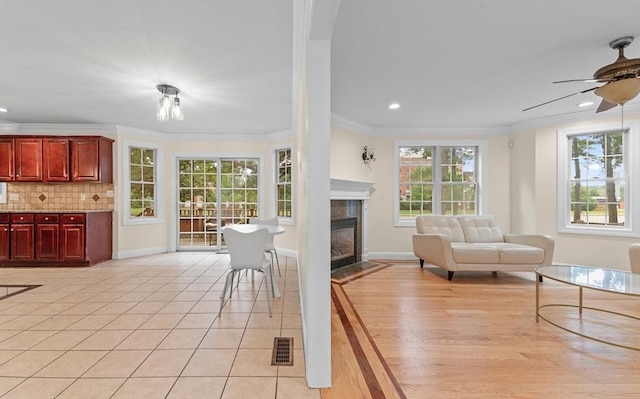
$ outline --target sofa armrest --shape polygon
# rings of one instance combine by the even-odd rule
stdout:
[[[451,244],[449,238],[443,234],[413,234],[413,250],[415,255],[420,259],[448,270],[457,270],[457,266],[453,258]]]
[[[527,245],[543,249],[545,252],[545,256],[541,265],[548,265],[552,264],[554,248],[554,238],[547,235],[538,235],[516,234],[504,234],[504,241],[508,243]]]

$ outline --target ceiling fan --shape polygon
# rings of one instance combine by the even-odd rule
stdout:
[[[593,91],[597,95],[603,98],[596,112],[597,113],[610,109],[618,105],[623,105],[637,96],[640,92],[640,58],[627,59],[624,55],[624,49],[630,45],[634,38],[631,36],[626,36],[612,41],[608,44],[611,48],[618,51],[618,57],[614,63],[605,66],[597,70],[594,74],[592,79],[578,79],[558,81],[552,83],[581,82],[594,82],[605,83],[604,85],[591,88],[574,93],[549,101],[524,109],[525,111],[560,100],[568,97]]]

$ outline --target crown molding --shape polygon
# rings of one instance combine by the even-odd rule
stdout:
[[[369,126],[352,121],[340,115],[335,113],[331,113],[331,124],[339,127],[359,133],[369,135],[372,133],[372,129]]]
[[[472,136],[479,135],[483,136],[492,135],[514,134],[531,129],[567,123],[582,121],[600,121],[614,118],[611,111],[596,114],[593,110],[575,112],[534,119],[510,125],[483,127],[452,127],[394,128],[386,128],[371,127],[348,119],[336,113],[332,113],[331,118],[332,125],[366,135],[375,136],[388,136],[392,137],[403,136],[429,135]],[[640,105],[638,100],[625,105],[625,119],[640,119]],[[618,110],[620,116],[620,108],[613,108]]]
[[[22,134],[55,135],[93,135],[116,136],[117,131],[115,125],[82,124],[62,124],[28,123],[21,123],[17,125],[16,133]]]
[[[614,119],[622,117],[621,108],[616,107],[613,111],[596,113],[592,110],[582,111],[572,113],[557,115],[549,117],[533,119],[523,122],[511,125],[509,128],[512,133],[516,133],[532,129],[568,123],[584,121],[601,121]],[[640,108],[636,102],[625,105],[624,109],[625,113],[624,118],[635,119],[640,118]],[[633,110],[630,112],[626,111],[629,109]],[[618,116],[615,116],[616,112]]]

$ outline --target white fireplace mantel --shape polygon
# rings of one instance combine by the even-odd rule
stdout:
[[[332,178],[330,181],[330,199],[350,199],[369,200],[372,192],[374,183],[368,182],[345,180]]]

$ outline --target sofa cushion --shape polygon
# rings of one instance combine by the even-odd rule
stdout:
[[[453,259],[456,263],[461,264],[471,263],[482,264],[499,264],[499,252],[497,248],[480,243],[476,244],[458,243],[451,243]]]
[[[457,217],[447,216],[426,215],[416,216],[416,229],[418,234],[441,234],[446,235],[451,242],[465,242],[465,237],[460,222]]]
[[[496,222],[493,216],[460,216],[459,218],[466,242],[471,243],[502,242],[504,242],[503,232]]]
[[[543,262],[545,254],[543,249],[526,245],[509,243],[485,243],[477,245],[484,245],[493,248],[497,250],[500,264],[539,264]]]

